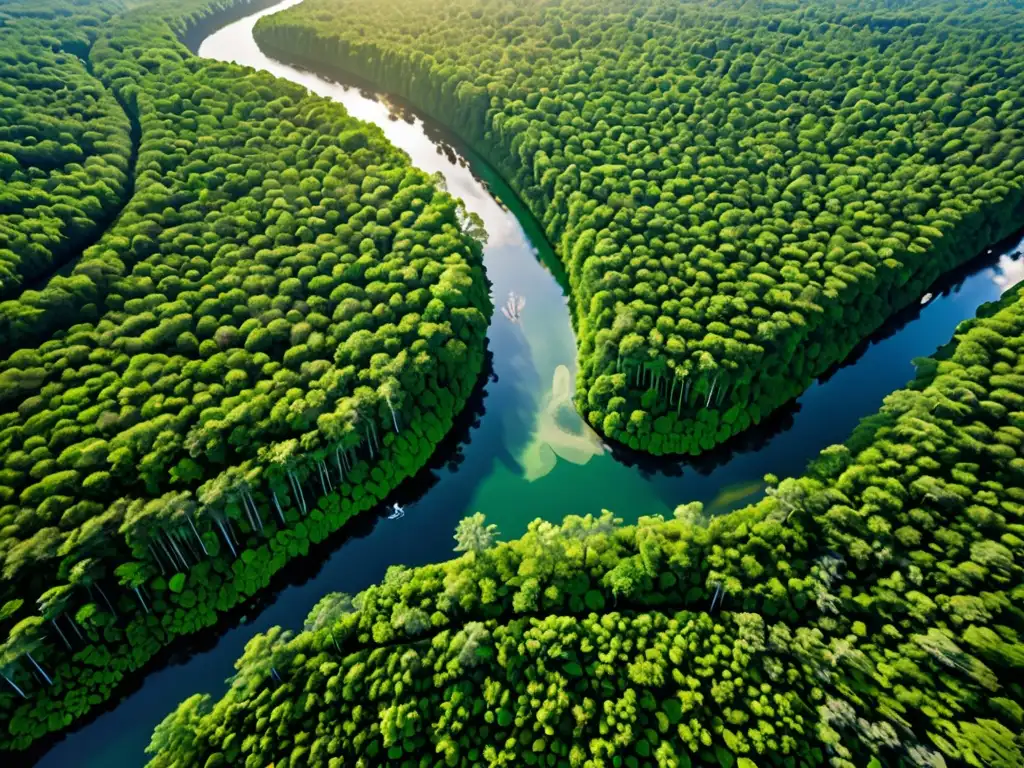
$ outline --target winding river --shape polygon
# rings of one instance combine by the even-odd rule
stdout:
[[[821,448],[845,439],[860,418],[876,410],[885,395],[913,378],[912,358],[932,353],[982,303],[996,298],[1024,275],[1019,243],[988,251],[938,285],[917,305],[896,317],[840,367],[814,384],[798,401],[731,445],[695,462],[656,460],[610,449],[580,420],[571,403],[575,365],[575,344],[559,268],[538,226],[492,170],[451,138],[390,99],[336,83],[270,59],[259,50],[251,35],[256,19],[300,2],[288,0],[210,33],[198,49],[201,56],[262,68],[343,104],[353,116],[375,124],[423,170],[442,173],[449,190],[482,218],[490,235],[484,258],[498,308],[512,291],[526,300],[517,323],[496,310],[489,333],[490,374],[459,426],[428,468],[394,495],[407,511],[401,519],[365,516],[328,550],[286,569],[273,592],[226,625],[219,636],[200,638],[145,677],[135,691],[55,744],[37,764],[53,768],[129,768],[145,763],[144,749],[156,724],[181,700],[199,691],[219,695],[249,637],[276,624],[297,629],[316,600],[329,591],[355,592],[380,579],[390,564],[416,565],[449,557],[455,523],[464,515],[483,510],[506,538],[522,534],[529,520],[612,509],[628,522],[643,514],[669,514],[677,503],[699,498],[715,514],[749,503],[763,490],[763,474],[795,475]]]

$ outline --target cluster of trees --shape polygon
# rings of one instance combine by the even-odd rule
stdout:
[[[88,71],[87,53],[116,4],[112,2],[82,3],[19,0],[0,7],[0,300],[16,297],[22,286],[48,274],[99,235],[125,203],[128,194],[132,148],[129,120],[112,94]],[[8,339],[0,337],[0,348]]]
[[[1024,584],[1024,293],[1019,292],[960,327],[952,344],[921,364],[914,384],[889,396],[879,413],[863,421],[846,444],[825,449],[800,479],[770,480],[769,495],[745,510],[706,520],[699,502],[679,507],[671,520],[650,516],[624,529],[612,515],[568,517],[561,526],[536,520],[522,539],[495,544],[496,532],[480,514],[462,521],[456,533],[458,560],[412,569],[393,567],[382,581],[354,598],[330,594],[316,606],[300,635],[276,629],[250,642],[228,692],[216,703],[201,695],[187,700],[158,727],[151,742],[152,768],[203,765],[418,766],[422,765],[715,766],[831,766],[837,768],[964,765],[1015,768],[1024,764],[1024,617],[1019,607]]]
[[[482,266],[483,235],[477,219],[384,139],[381,130],[350,118],[342,107],[264,73],[194,58],[174,36],[226,4],[196,0],[161,0],[108,18],[88,53],[94,76],[130,110],[141,129],[134,195],[111,227],[67,275],[0,307],[9,324],[0,333],[15,348],[0,364],[0,748],[19,748],[83,715],[177,635],[198,630],[267,584],[272,574],[421,468],[474,388],[483,364],[490,300]]]
[[[310,66],[351,73],[400,94],[460,132],[496,165],[544,226],[566,268],[573,293],[580,360],[577,405],[591,425],[617,440],[654,453],[695,453],[711,448],[798,394],[898,308],[919,298],[936,277],[1019,226],[1024,162],[1020,15],[1003,3],[924,0],[897,3],[783,2],[762,5],[669,0],[639,3],[628,0],[394,0],[310,0],[257,23],[256,38],[267,50]]]

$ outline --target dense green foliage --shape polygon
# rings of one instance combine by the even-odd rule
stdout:
[[[86,713],[177,635],[197,631],[263,587],[290,557],[299,556],[422,467],[474,387],[483,363],[489,303],[478,221],[386,141],[380,130],[350,118],[343,108],[268,74],[194,58],[175,37],[227,2],[165,0],[111,17],[87,54],[96,78],[131,112],[141,131],[133,197],[112,225],[69,274],[0,308],[9,324],[0,332],[19,349],[0,361],[0,576],[0,747],[20,747]]]
[[[123,205],[128,193],[132,150],[129,120],[111,93],[88,72],[87,53],[116,4],[109,2],[62,2],[58,0],[21,0],[0,5],[0,300],[14,297],[23,285],[45,275],[98,236]],[[7,315],[12,305],[0,305],[0,314]],[[9,340],[0,336],[0,348]]]
[[[314,609],[304,631],[296,637],[277,628],[250,641],[228,694],[214,704],[203,695],[186,700],[154,733],[152,768],[235,765],[260,766],[496,765],[709,767],[818,766],[842,768],[965,765],[1017,768],[1024,763],[1024,457],[1024,293],[1018,292],[960,327],[953,342],[932,359],[921,360],[915,383],[889,396],[879,413],[863,421],[846,445],[826,448],[802,478],[773,482],[768,497],[752,507],[704,522],[699,503],[679,507],[674,519],[642,518],[635,527],[619,528],[612,516],[567,518],[561,527],[537,520],[522,539],[492,546],[495,532],[480,515],[463,520],[456,534],[460,559],[415,569],[391,568],[383,582],[352,599],[331,594]]]
[[[1024,150],[1024,60],[1021,53],[1022,16],[1014,6],[998,2],[817,0],[761,3],[660,0],[311,0],[258,22],[255,37],[271,53],[322,69],[352,73],[405,97],[464,135],[499,168],[542,223],[566,268],[573,294],[580,358],[577,405],[591,425],[621,442],[656,453],[698,453],[748,427],[794,396],[899,308],[919,298],[935,278],[1020,225]]]

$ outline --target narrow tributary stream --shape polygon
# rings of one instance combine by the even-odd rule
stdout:
[[[949,339],[956,325],[1024,276],[1024,266],[1016,245],[978,257],[956,275],[949,276],[916,306],[891,321],[846,364],[815,384],[794,404],[730,446],[696,462],[654,460],[610,451],[582,422],[571,403],[576,350],[566,298],[557,278],[557,262],[534,221],[490,168],[443,133],[386,98],[337,83],[267,58],[252,40],[255,20],[300,2],[287,0],[209,34],[198,50],[201,56],[265,69],[343,104],[353,116],[380,126],[389,140],[409,154],[413,164],[431,173],[441,172],[449,190],[482,218],[490,237],[484,256],[497,307],[513,292],[526,300],[517,324],[496,310],[489,333],[491,375],[463,423],[430,468],[395,494],[407,509],[404,518],[358,520],[326,557],[296,564],[277,591],[250,612],[251,620],[236,623],[147,676],[136,691],[56,744],[38,764],[54,768],[131,768],[145,763],[143,751],[156,724],[185,697],[201,691],[219,695],[249,637],[276,624],[297,629],[316,600],[329,591],[355,592],[380,579],[393,564],[415,565],[449,558],[456,521],[468,514],[483,510],[506,538],[522,534],[529,520],[611,509],[628,522],[642,515],[669,513],[680,502],[700,499],[714,514],[741,506],[761,494],[763,474],[796,475],[822,447],[844,440],[860,418],[876,410],[885,395],[913,377],[912,358],[930,354]]]

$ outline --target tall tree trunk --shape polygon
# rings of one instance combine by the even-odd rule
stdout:
[[[96,587],[113,616],[117,617],[118,615],[114,607],[106,594],[99,583],[97,581]]]
[[[249,522],[250,527],[253,532],[257,532],[257,527],[247,503],[246,503],[244,493],[241,498],[247,521]]]
[[[225,520],[227,532],[234,543],[236,547],[240,546],[238,537],[235,533],[232,524],[231,517],[225,516],[224,520]]]
[[[338,470],[339,474],[339,484],[344,483],[344,471],[342,463],[340,456],[340,448],[335,450],[335,458],[336,466]]]
[[[169,532],[164,532],[173,550],[184,565],[184,570],[188,570],[190,567],[190,563],[186,557],[182,553],[180,548],[174,538]]]
[[[68,650],[72,650],[72,647],[66,636],[57,623],[55,619],[51,619],[50,622],[53,627],[57,632]]]
[[[304,516],[306,513],[306,506],[302,490],[297,478],[292,470],[288,470],[287,474],[292,487],[295,500],[299,505]]]
[[[328,489],[324,474],[323,464],[320,460],[316,460],[316,464],[318,476],[320,483],[323,495],[326,496],[328,495]]]
[[[43,669],[35,660],[30,653],[26,652],[26,656],[35,668],[39,672],[49,685],[53,686],[53,682],[49,675]]]
[[[718,374],[713,381],[705,404],[705,408],[709,407],[718,379]]]
[[[396,413],[392,405],[389,396],[386,401],[392,416],[393,423],[396,434],[400,434],[400,431],[397,420]]]
[[[282,525],[286,525],[285,517],[282,510],[277,496],[276,491],[272,491],[272,498],[273,504],[277,512],[282,523]]]
[[[260,533],[263,533],[264,528],[260,512],[253,499],[250,491],[247,487],[243,492],[243,498],[245,503],[248,503],[257,522]]]
[[[709,609],[709,614],[713,612],[715,604],[718,599],[719,595],[721,592],[722,586],[720,582],[717,585],[715,594],[712,601],[711,605]]]
[[[22,689],[4,672],[0,672],[0,676],[2,676],[13,689],[24,699],[28,698]]]
[[[194,546],[190,537],[180,532],[180,529],[176,529],[172,534],[180,543],[184,544],[185,548],[193,558],[198,562],[200,558],[199,554]]]
[[[224,538],[232,553],[233,557],[237,557],[237,552],[233,543],[226,529],[222,520],[217,520],[216,522],[221,531]]]
[[[174,556],[167,546],[162,536],[158,534],[157,540],[168,561],[173,569],[177,570],[179,563],[175,560]]]
[[[193,533],[200,545],[204,554],[208,555],[209,553],[200,535],[199,535],[195,525],[190,515],[186,513],[185,516]]]
[[[139,587],[133,587],[134,591],[136,595],[146,614],[151,613],[140,591]]]
[[[147,546],[155,563],[157,564],[162,577],[166,575],[166,570],[164,564],[162,560],[159,556],[156,550],[151,542]]]
[[[68,622],[76,634],[80,641],[85,639],[84,638],[76,622],[68,616]]]

